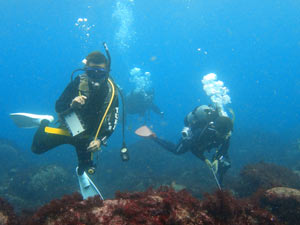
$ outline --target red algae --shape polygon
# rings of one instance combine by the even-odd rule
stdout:
[[[238,225],[253,224],[265,224],[272,225],[281,224],[274,215],[273,215],[268,211],[257,206],[252,204],[251,200],[243,199],[237,199],[232,196],[228,191],[217,191],[213,194],[206,194],[204,200],[202,204],[202,209],[207,211],[208,215],[214,219],[214,224],[220,225],[224,224],[234,224]]]
[[[229,192],[223,191],[218,191],[212,194],[207,194],[203,201],[196,199],[184,190],[177,192],[171,188],[167,187],[161,187],[157,190],[149,189],[145,192],[123,193],[120,192],[116,193],[116,199],[102,201],[99,197],[90,198],[84,201],[78,192],[69,196],[65,196],[59,200],[55,200],[37,210],[37,211],[30,219],[23,223],[23,225],[59,225],[63,224],[70,225],[126,225],[135,225],[139,224],[154,225],[178,225],[193,224],[214,225],[237,224],[262,225],[266,224],[278,225],[280,224],[274,215],[270,212],[255,205],[249,200],[242,200],[234,198]]]
[[[69,225],[74,224],[81,224],[90,225],[97,224],[98,220],[92,212],[92,209],[96,207],[101,207],[103,203],[99,197],[90,198],[84,201],[83,202],[82,196],[78,193],[74,193],[73,195],[65,196],[59,200],[54,200],[40,208],[25,224],[31,225],[40,224],[52,224],[56,225],[63,224]]]

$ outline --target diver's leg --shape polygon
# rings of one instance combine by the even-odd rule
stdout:
[[[76,140],[76,141],[73,145],[75,146],[78,160],[78,174],[81,175],[82,175],[84,171],[86,171],[90,174],[94,173],[95,169],[95,164],[93,163],[92,154],[92,153],[87,151],[87,147],[88,147],[90,141],[88,140],[82,139],[80,140]]]
[[[219,182],[221,185],[221,187],[223,183],[223,179],[225,174],[231,166],[231,163],[229,158],[227,157],[222,157],[219,161],[218,172],[218,176]]]
[[[41,154],[48,151],[49,150],[63,144],[67,144],[69,141],[70,137],[60,135],[52,134],[47,133],[44,131],[46,126],[49,124],[49,121],[43,120],[41,123],[40,127],[39,127],[34,136],[31,148],[32,152],[37,154]]]

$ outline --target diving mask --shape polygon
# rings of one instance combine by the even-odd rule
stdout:
[[[85,67],[84,69],[89,77],[93,79],[99,79],[107,76],[108,72],[107,70],[101,67]]]

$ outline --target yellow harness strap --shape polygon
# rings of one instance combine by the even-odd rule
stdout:
[[[46,134],[47,133],[66,136],[71,136],[71,133],[70,135],[69,131],[62,129],[58,128],[48,127],[46,126],[44,130]]]

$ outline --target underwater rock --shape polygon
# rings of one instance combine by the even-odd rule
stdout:
[[[289,169],[285,167],[269,163],[260,162],[258,163],[246,165],[241,171],[240,174],[240,181],[233,188],[241,197],[250,196],[259,190],[266,190],[275,187],[287,187],[300,189],[300,176]]]
[[[32,167],[25,169],[20,169],[15,175],[10,178],[7,190],[5,196],[17,209],[26,207],[27,208],[33,208],[38,207],[50,201],[55,198],[58,198],[66,194],[71,193],[77,190],[77,184],[75,179],[67,173],[64,168],[56,165],[47,165],[45,166],[39,166]]]
[[[284,187],[276,187],[266,191],[261,200],[263,207],[268,208],[273,214],[277,216],[277,218],[286,224],[292,225],[299,224],[300,218],[300,190]]]
[[[186,186],[179,184],[178,184],[174,181],[171,182],[171,187],[176,191],[180,191],[186,189]]]
[[[279,225],[277,219],[269,212],[247,202],[247,201],[235,199],[230,193],[221,191],[206,196],[205,200],[201,201],[193,197],[187,192],[183,190],[178,192],[168,187],[161,187],[157,190],[149,189],[145,192],[123,193],[118,192],[115,199],[102,201],[99,197],[90,198],[83,201],[81,195],[77,193],[69,196],[65,196],[60,200],[54,200],[42,207],[28,220],[23,224],[38,225],[67,224],[78,225],[80,224],[91,225],[103,224],[108,225],[134,225],[138,224],[155,225],[172,224],[176,225],[193,224],[219,225],[236,224],[261,225],[266,224]]]
[[[285,200],[290,198],[295,200],[299,205],[300,207],[300,190],[296,189],[289,188],[285,187],[275,187],[277,188],[273,188],[266,191],[266,196],[270,201],[274,200],[274,196],[277,200]]]

